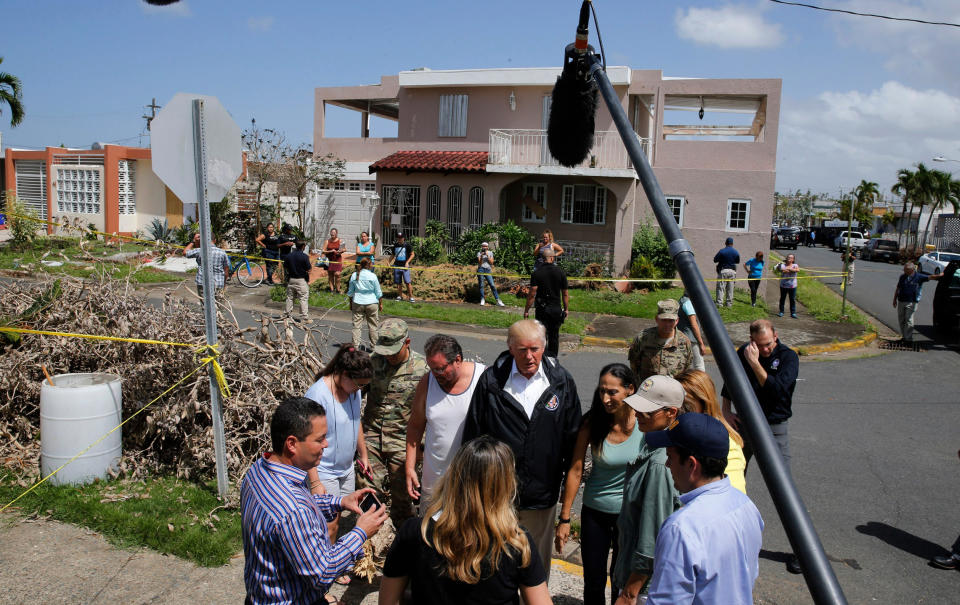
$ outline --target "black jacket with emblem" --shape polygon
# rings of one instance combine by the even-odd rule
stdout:
[[[569,467],[575,442],[581,422],[581,404],[573,378],[554,358],[543,356],[541,363],[550,386],[544,392],[535,405],[532,417],[528,418],[521,404],[504,390],[513,368],[513,357],[506,351],[481,375],[472,397],[463,432],[463,443],[482,435],[489,435],[507,444],[513,451],[516,461],[518,488],[517,505],[519,509],[535,510],[549,508],[558,502],[564,474]]]

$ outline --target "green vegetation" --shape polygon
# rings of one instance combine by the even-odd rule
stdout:
[[[477,254],[480,250],[483,241],[489,242],[494,253],[496,266],[514,272],[527,275],[532,271],[534,262],[533,251],[537,241],[527,229],[517,225],[512,220],[505,223],[487,223],[476,229],[465,231],[457,240],[450,256],[450,262],[457,264],[475,267],[477,262]]]
[[[675,265],[669,252],[669,246],[660,230],[647,221],[635,231],[632,242],[632,250],[630,270],[630,277],[637,279],[672,279],[676,273]],[[654,282],[650,284],[651,289],[670,288],[671,282]]]
[[[670,288],[665,290],[647,291],[635,291],[628,294],[607,290],[594,291],[575,289],[570,290],[570,311],[644,318],[653,318],[656,313],[657,301],[668,298],[680,299],[683,292],[683,288]],[[751,307],[749,290],[736,289],[734,294],[735,306],[717,309],[724,323],[747,322],[767,316],[767,311],[762,301],[758,301],[758,307]]]
[[[140,481],[125,480],[113,481],[99,481],[83,486],[53,486],[45,483],[21,499],[12,507],[27,515],[39,515],[89,528],[103,534],[110,542],[122,547],[145,547],[184,558],[205,566],[223,566],[242,548],[240,514],[235,510],[220,510],[222,503],[217,499],[215,483],[200,485],[168,477],[158,477]],[[5,505],[23,492],[24,488],[14,483],[11,477],[0,475],[0,501]]]
[[[412,246],[417,264],[424,265],[446,262],[446,246],[450,239],[450,234],[446,225],[438,220],[432,219],[427,221],[425,228],[425,237],[412,237],[410,242]]]
[[[84,260],[79,244],[79,239],[51,236],[43,236],[26,242],[18,246],[9,245],[0,247],[0,269],[13,270],[22,270],[26,265],[35,272],[53,275],[66,275],[83,278],[88,278],[97,275],[107,275],[114,278],[123,279],[131,275],[131,281],[138,283],[152,283],[176,281],[182,279],[178,275],[149,267],[143,267],[130,263],[99,262],[95,260]],[[109,246],[100,241],[87,243],[84,248],[93,258],[141,249],[142,245],[134,244],[121,244],[117,246]],[[59,266],[47,266],[41,263],[41,259],[64,263]],[[64,256],[77,264],[67,262]]]

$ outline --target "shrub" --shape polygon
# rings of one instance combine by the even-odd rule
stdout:
[[[171,242],[173,237],[173,229],[169,228],[167,218],[162,223],[159,218],[154,218],[150,224],[147,231],[152,241]]]
[[[36,236],[37,228],[41,223],[30,219],[37,218],[36,213],[26,207],[25,204],[14,195],[8,192],[8,196],[5,213],[6,217],[11,233],[11,245],[16,248],[20,249],[24,248],[33,241]]]
[[[676,268],[670,255],[668,243],[660,230],[647,221],[638,228],[633,237],[630,276],[631,278],[658,279],[673,279],[676,274]],[[670,287],[670,282],[652,282],[650,288],[663,288]]]
[[[609,264],[608,259],[602,254],[592,254],[576,255],[566,251],[564,254],[556,258],[555,263],[564,270],[565,274],[569,277],[601,277],[608,276],[609,272],[608,268]]]
[[[476,265],[476,254],[480,251],[482,242],[489,242],[494,253],[495,266],[521,274],[529,274],[532,270],[534,262],[533,249],[536,243],[534,236],[528,231],[511,221],[506,223],[487,223],[475,229],[464,232],[458,239],[450,256],[451,262],[461,265]]]
[[[446,261],[446,247],[450,240],[449,232],[445,224],[438,220],[430,219],[425,226],[425,237],[411,237],[411,242],[417,263],[423,265],[442,263]]]

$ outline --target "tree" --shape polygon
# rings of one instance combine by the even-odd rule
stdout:
[[[21,123],[25,115],[25,111],[22,102],[22,95],[21,82],[16,76],[0,71],[0,115],[2,115],[2,105],[5,104],[9,107],[10,113],[10,127],[16,127]],[[0,57],[0,65],[3,61],[3,57]]]
[[[277,212],[278,191],[274,185],[280,180],[284,162],[291,152],[284,135],[276,130],[259,128],[253,118],[250,127],[242,133],[242,143],[247,152],[247,181],[253,188],[255,194],[254,205],[255,222],[258,230],[262,228],[262,213],[261,208],[264,204],[273,206],[270,218]]]
[[[950,173],[938,170],[930,171],[930,212],[924,232],[924,236],[923,243],[925,244],[929,234],[930,226],[934,213],[950,204],[956,213],[960,204],[960,198],[958,198],[958,192],[960,192],[960,181],[955,181]]]
[[[840,202],[840,210],[839,217],[844,220],[850,218],[851,214],[851,203],[853,208],[852,219],[862,225],[868,225],[872,219],[872,213],[873,207],[879,196],[879,191],[877,183],[862,180],[860,184],[854,189],[852,197],[845,196]]]
[[[910,220],[912,213],[915,173],[905,168],[898,171],[897,181],[891,188],[891,192],[902,197],[903,201],[903,205],[898,233],[898,246],[904,230],[903,225],[904,217],[907,217],[907,224],[909,229]],[[906,243],[909,246],[909,237]]]
[[[299,229],[303,232],[305,227],[304,220],[305,201],[311,184],[323,189],[328,189],[343,178],[345,173],[345,161],[330,154],[320,157],[314,157],[311,146],[307,144],[302,144],[286,157],[283,165],[281,181],[284,189],[293,193],[297,200],[295,213],[297,217]]]

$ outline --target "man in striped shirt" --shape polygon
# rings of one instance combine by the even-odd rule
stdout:
[[[355,527],[333,544],[327,533],[327,523],[342,509],[361,513],[359,502],[374,489],[366,488],[341,498],[328,495],[312,495],[307,480],[307,470],[317,465],[327,444],[327,422],[324,408],[309,398],[290,398],[278,406],[271,421],[272,451],[256,461],[246,473],[241,486],[241,510],[245,560],[244,577],[247,593],[246,604],[253,605],[292,603],[323,603],[330,585],[363,555],[362,543],[378,531],[387,517],[384,506],[374,507],[359,515]]]
[[[225,282],[231,275],[229,258],[225,251],[218,247],[215,241],[212,241],[209,252],[209,256],[213,271],[212,275],[214,284],[214,291],[216,296],[221,296],[225,286]],[[198,294],[202,299],[203,293],[203,276],[204,268],[200,261],[201,250],[198,236],[185,250],[185,256],[189,258],[196,258],[198,265],[198,270],[196,276],[196,285]]]

